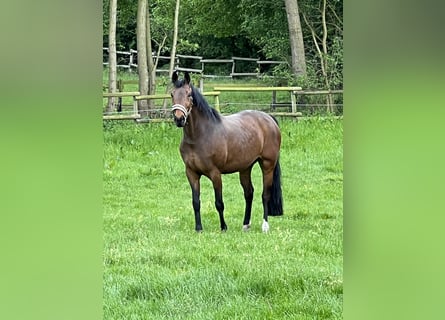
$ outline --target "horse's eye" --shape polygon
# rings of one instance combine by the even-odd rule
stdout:
[[[173,99],[173,92],[170,93],[170,94]]]

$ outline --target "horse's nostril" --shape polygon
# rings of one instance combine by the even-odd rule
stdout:
[[[183,116],[179,117],[179,118],[175,116],[174,119],[174,121],[177,127],[184,127],[185,123],[185,117]]]

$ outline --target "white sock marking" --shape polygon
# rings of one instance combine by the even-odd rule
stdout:
[[[263,219],[262,227],[262,231],[264,232],[268,232],[269,230],[269,226],[268,222]]]
[[[243,225],[243,231],[248,231],[249,230],[251,226],[251,222],[249,220],[249,224],[245,225]]]

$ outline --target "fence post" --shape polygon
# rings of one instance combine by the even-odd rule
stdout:
[[[292,113],[296,113],[297,112],[296,97],[296,91],[291,91],[291,103]]]
[[[130,51],[129,67],[129,71],[131,72],[131,68],[133,63],[133,55]]]
[[[200,77],[199,83],[200,82],[199,86],[201,94],[203,91],[204,93],[204,84],[203,77]]]
[[[219,95],[215,95],[215,109],[220,113],[219,97]]]

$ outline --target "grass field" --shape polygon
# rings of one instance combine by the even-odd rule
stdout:
[[[258,165],[253,168],[253,180],[255,191],[251,231],[242,232],[244,201],[237,174],[223,176],[223,193],[228,231],[221,234],[210,181],[201,178],[201,208],[204,233],[195,233],[190,191],[178,147],[183,132],[171,123],[157,123],[137,125],[131,122],[105,122],[104,128],[104,319],[341,319],[343,296],[343,215],[342,196],[343,175],[342,120],[313,119],[302,121],[280,120],[282,135],[281,164],[283,185],[284,213],[283,217],[269,217],[270,231],[262,234],[261,175]]]

